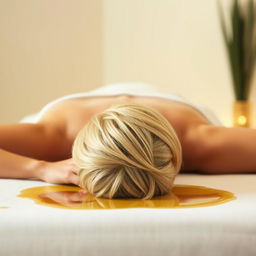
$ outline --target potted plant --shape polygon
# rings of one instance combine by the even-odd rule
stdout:
[[[256,15],[256,10],[254,0],[238,1],[240,0],[232,0],[228,18],[230,21],[230,27],[225,19],[223,9],[219,1],[218,3],[222,32],[227,51],[230,67],[235,97],[235,100],[233,108],[233,125],[240,127],[249,127],[251,119],[250,114],[250,107],[249,97],[255,65],[256,53],[256,33],[255,29]]]

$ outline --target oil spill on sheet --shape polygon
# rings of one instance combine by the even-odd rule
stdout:
[[[68,209],[93,210],[98,209],[113,209],[136,208],[184,208],[201,207],[212,206],[222,204],[237,198],[230,192],[201,186],[181,185],[175,185],[172,190],[167,195],[156,197],[150,200],[128,199],[110,199],[98,198],[82,190],[81,188],[72,186],[51,185],[47,186],[33,187],[22,190],[18,196],[24,198],[31,199],[36,203],[45,206],[57,208]]]

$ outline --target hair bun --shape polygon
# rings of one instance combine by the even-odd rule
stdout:
[[[151,108],[135,104],[119,104],[108,109],[102,113],[95,116],[92,119],[80,132],[75,140],[73,148],[73,158],[75,163],[79,168],[79,173],[81,181],[85,189],[99,197],[105,197],[109,198],[118,197],[131,197],[147,199],[157,195],[161,195],[166,193],[171,189],[174,179],[180,168],[181,162],[181,147],[177,136],[174,130],[165,118],[159,113]]]

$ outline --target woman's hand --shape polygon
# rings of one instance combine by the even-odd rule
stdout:
[[[49,183],[58,184],[74,184],[80,186],[81,186],[79,179],[79,178],[76,172],[76,168],[71,158],[66,160],[55,162],[50,162],[42,161],[39,169],[38,176],[39,179]]]

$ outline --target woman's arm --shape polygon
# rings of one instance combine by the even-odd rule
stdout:
[[[39,179],[39,174],[38,170],[40,169],[41,165],[40,161],[30,158],[18,155],[4,150],[0,149],[0,177],[3,178],[34,178]]]
[[[65,156],[64,152],[68,150],[65,146],[65,139],[60,131],[50,126],[47,126],[43,124],[12,124],[10,125],[4,125],[0,126],[0,178],[8,178],[39,179],[51,183],[68,183],[79,184],[79,180],[75,171],[75,167],[71,160],[62,160]],[[51,161],[58,161],[56,162],[48,162]]]
[[[67,158],[71,156],[66,154],[67,150],[66,140],[64,130],[59,128],[59,126],[48,123],[37,123],[33,124],[29,123],[19,123],[15,124],[1,125],[0,128],[0,148],[7,151],[21,155],[34,158],[41,160],[57,161]]]
[[[184,154],[185,168],[189,170],[196,170],[203,173],[216,174],[241,173],[256,173],[256,129],[242,128],[235,128],[219,127],[207,125],[201,125],[190,130],[187,135],[184,145]]]
[[[51,162],[43,161],[27,157],[22,156],[9,152],[0,149],[0,178],[6,178],[29,179],[38,179],[49,183],[60,184],[71,184],[80,185],[78,177],[75,170],[75,166],[71,159],[55,162]]]

